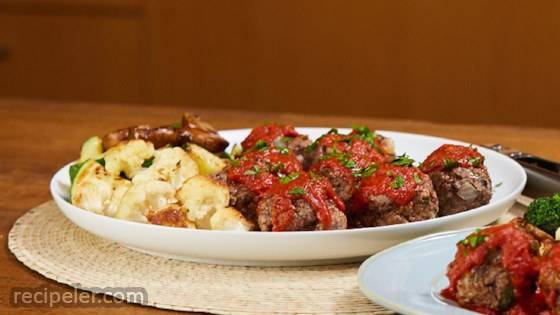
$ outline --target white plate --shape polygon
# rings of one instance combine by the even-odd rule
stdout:
[[[372,301],[396,312],[407,315],[434,315],[439,314],[456,315],[479,314],[474,312],[461,308],[452,301],[447,300],[440,295],[441,290],[447,287],[448,281],[445,275],[448,264],[453,260],[456,249],[455,244],[474,231],[473,227],[465,230],[446,232],[430,235],[413,240],[385,250],[371,257],[362,264],[359,270],[358,279],[361,290]]]
[[[92,213],[74,206],[68,202],[69,178],[67,165],[57,172],[52,179],[50,188],[55,201],[66,217],[87,231],[138,250],[161,256],[209,263],[247,265],[299,265],[326,264],[359,260],[393,245],[424,235],[436,232],[485,225],[495,220],[507,211],[513,204],[525,185],[526,175],[523,169],[515,162],[506,156],[480,147],[480,151],[486,158],[486,164],[494,184],[503,183],[496,190],[489,204],[466,212],[425,221],[389,226],[333,231],[287,232],[243,232],[196,230],[160,226],[120,220]],[[418,161],[422,161],[432,151],[444,143],[466,144],[465,143],[429,136],[397,132],[379,131],[380,133],[393,139],[398,153],[405,152]],[[219,132],[232,144],[241,142],[251,129],[238,129]],[[299,132],[307,134],[313,139],[327,132],[330,128],[298,128]],[[340,132],[350,132],[346,128]]]

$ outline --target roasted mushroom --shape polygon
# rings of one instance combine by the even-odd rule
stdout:
[[[148,125],[139,125],[117,130],[103,136],[102,141],[103,149],[106,150],[119,144],[120,142],[139,139],[153,143],[156,149],[169,145],[174,146],[184,146],[188,143],[194,143],[214,153],[221,152],[228,146],[228,142],[218,134],[216,130],[209,124],[201,120],[199,116],[186,112],[182,116],[181,126],[163,126],[154,128]]]
[[[186,112],[183,113],[181,130],[188,132],[190,135],[190,141],[214,153],[221,152],[229,145],[228,141],[219,135],[215,128],[208,123],[204,121],[197,115]]]

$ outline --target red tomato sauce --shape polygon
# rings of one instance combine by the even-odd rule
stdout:
[[[539,278],[537,283],[539,291],[542,293],[545,303],[552,309],[558,310],[558,291],[560,284],[560,244],[555,244],[547,255],[543,256],[539,261],[538,267],[539,271]]]
[[[274,147],[275,145],[275,141],[283,137],[288,137],[292,138],[300,135],[293,126],[289,125],[280,125],[275,123],[271,123],[266,125],[254,128],[244,141],[241,142],[241,146],[242,146],[244,150],[249,150],[255,147],[256,144],[260,141],[262,141],[268,145]]]
[[[345,182],[351,183],[353,182],[357,183],[359,179],[354,174],[352,169],[344,166],[342,162],[333,157],[332,158],[322,159],[312,164],[309,170],[317,174],[323,174],[327,169],[331,175],[341,179]]]
[[[414,167],[395,166],[386,164],[369,177],[364,178],[361,182],[358,190],[353,196],[351,200],[351,209],[354,211],[359,211],[367,208],[369,197],[374,196],[385,195],[398,205],[404,205],[410,202],[414,197],[417,189],[428,177],[418,169]]]
[[[227,175],[229,180],[239,183],[249,188],[255,195],[260,195],[267,191],[275,183],[279,180],[279,177],[303,171],[303,167],[295,155],[289,152],[280,153],[276,150],[268,148],[263,150],[253,151],[243,156],[237,160],[237,165],[233,165],[228,170]]]
[[[430,173],[435,171],[448,170],[457,167],[471,168],[472,167],[482,167],[484,162],[484,157],[480,154],[476,148],[464,146],[448,144],[444,144],[429,155],[419,168],[426,173]]]
[[[283,183],[280,181],[276,182],[266,194],[267,196],[271,197],[272,203],[272,215],[273,231],[286,231],[292,222],[295,214],[295,209],[294,201],[301,198],[305,200],[315,211],[317,217],[317,221],[321,223],[323,229],[331,229],[332,219],[328,206],[328,201],[331,200],[340,211],[344,211],[344,204],[334,191],[330,183],[325,178],[319,177],[312,177],[304,172],[300,172],[298,177],[287,183]]]
[[[330,174],[335,174],[346,179],[347,182],[357,182],[363,169],[385,163],[385,156],[379,152],[376,146],[363,139],[349,135],[333,134],[326,134],[317,140],[317,145],[323,154],[321,158],[310,167],[311,171],[319,173],[323,170],[327,169],[331,170]]]
[[[536,241],[533,236],[511,222],[507,224],[489,227],[468,237],[478,237],[480,241],[474,246],[468,241],[457,243],[457,250],[454,261],[449,266],[447,274],[450,284],[441,294],[447,298],[456,301],[457,284],[464,275],[474,268],[483,264],[490,250],[501,250],[501,263],[508,272],[510,276],[515,296],[515,305],[506,314],[538,314],[543,308],[542,300],[539,295],[535,293],[534,285],[538,272],[536,265],[537,259],[532,252],[531,246]],[[466,307],[485,314],[502,314],[498,311],[483,307]]]

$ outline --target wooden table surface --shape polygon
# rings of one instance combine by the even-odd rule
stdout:
[[[7,245],[7,235],[15,220],[31,208],[50,199],[48,184],[51,177],[59,167],[78,156],[81,143],[90,135],[101,135],[116,128],[145,123],[156,125],[178,121],[181,113],[177,107],[152,107],[117,104],[69,103],[0,99],[0,237],[4,244],[0,256],[0,314],[14,313],[9,304],[10,289],[14,287],[28,287],[33,288],[49,284],[61,290],[70,290],[70,288],[48,280],[19,263],[9,251]],[[560,129],[531,128],[510,126],[436,124],[427,122],[384,119],[371,119],[359,117],[337,117],[316,115],[276,114],[252,112],[194,109],[186,107],[183,109],[197,112],[219,129],[250,127],[260,123],[273,120],[298,126],[321,126],[346,127],[355,124],[364,124],[376,129],[406,131],[446,137],[474,143],[499,143],[551,159],[560,160]],[[24,314],[96,314],[101,309],[89,307],[73,307],[69,308],[18,308],[16,312]],[[133,305],[109,309],[116,314],[159,314],[167,311]]]

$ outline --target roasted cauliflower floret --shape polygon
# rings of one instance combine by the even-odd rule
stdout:
[[[199,175],[189,178],[177,193],[178,199],[187,210],[187,218],[197,224],[205,225],[204,221],[209,220],[210,216],[218,209],[227,207],[229,203],[229,191],[226,186],[213,180],[206,176]]]
[[[201,147],[197,145],[193,144],[188,144],[187,151],[191,157],[195,160],[198,165],[201,175],[212,175],[217,173],[221,171],[225,168],[226,164],[222,159],[212,153]]]
[[[169,226],[174,227],[184,227],[194,229],[196,229],[196,225],[192,222],[187,219],[186,214],[184,208],[177,204],[173,204],[166,207],[156,210],[149,210],[146,216],[149,223],[159,225]]]
[[[154,156],[154,147],[152,143],[141,140],[130,140],[132,141],[124,142],[110,149],[104,153],[105,167],[108,173],[114,177],[118,177],[123,172],[128,178],[132,178],[138,171],[142,169],[142,165],[146,159],[147,160]]]
[[[82,208],[99,214],[103,214],[110,201],[113,191],[113,179],[105,170],[102,165],[95,161],[90,160],[84,163],[74,179],[71,189],[71,203]]]
[[[126,192],[130,189],[133,184],[128,180],[119,177],[113,179],[113,192],[108,204],[104,211],[105,215],[109,216],[114,217],[117,211],[121,201]]]
[[[151,166],[136,173],[132,179],[134,184],[155,180],[169,182],[174,189],[179,189],[187,179],[191,178],[199,173],[199,168],[196,162],[180,147],[174,147],[172,148],[165,148],[159,149],[154,152],[154,159]]]
[[[249,231],[254,229],[254,224],[250,222],[236,209],[231,207],[217,209],[213,215],[211,216],[209,221],[210,225],[210,229],[215,230],[230,230],[245,231]]]
[[[153,211],[161,209],[177,203],[177,200],[175,196],[175,190],[169,183],[157,180],[153,180],[135,184],[125,193],[119,205],[115,216],[118,218],[134,221],[143,222],[148,222],[146,216],[149,211]]]

